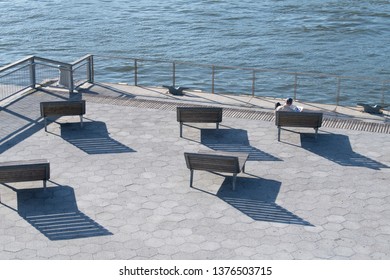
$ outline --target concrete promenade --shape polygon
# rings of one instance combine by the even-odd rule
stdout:
[[[272,120],[247,118],[239,113],[224,117],[219,130],[212,124],[193,124],[184,126],[183,138],[180,138],[175,108],[178,104],[197,104],[221,106],[231,109],[243,108],[271,114],[275,100],[238,96],[228,96],[191,92],[182,97],[171,96],[162,88],[147,88],[118,85],[101,84],[84,86],[80,93],[72,95],[73,99],[85,99],[87,103],[84,128],[80,128],[79,117],[61,117],[50,123],[46,133],[39,112],[39,102],[70,98],[67,92],[48,88],[39,90],[0,106],[0,162],[29,159],[49,159],[51,166],[51,178],[44,192],[41,181],[0,184],[0,259],[85,259],[89,260],[152,259],[164,260],[169,259],[358,259],[371,260],[390,259],[390,134],[338,128],[326,126],[319,130],[318,140],[314,139],[312,129],[292,129],[281,131],[281,142],[277,142],[277,130]],[[231,175],[195,171],[193,188],[189,187],[190,172],[186,167],[183,153],[204,150],[249,151],[250,156],[246,166],[246,173],[237,175],[236,192],[231,190]],[[375,116],[360,112],[355,108],[337,108],[312,104],[299,104],[306,108],[320,110],[328,117],[353,119],[378,124],[389,124],[389,115]]]

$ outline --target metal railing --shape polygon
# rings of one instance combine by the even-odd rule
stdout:
[[[93,82],[93,55],[87,55],[72,63],[66,63],[58,61],[35,56],[30,56],[9,65],[0,68],[0,101],[22,91],[48,85],[68,89],[71,93],[76,88],[86,82]]]
[[[33,58],[31,57],[26,59],[18,61],[7,66],[0,68],[0,101],[15,93],[23,90],[31,86],[35,73],[31,66],[34,62]]]
[[[355,105],[360,101],[375,104],[382,104],[389,103],[390,80],[373,77],[358,77],[309,72],[297,72],[280,69],[266,69],[205,64],[199,64],[190,62],[135,58],[95,55],[95,79],[110,82],[118,82],[132,84],[139,86],[159,86],[164,85],[181,86],[213,93],[247,94],[254,96],[280,98],[292,97],[300,101],[342,105]]]
[[[287,71],[282,69],[265,69],[204,64],[200,64],[189,62],[93,55],[86,55],[72,63],[65,63],[35,56],[31,56],[4,67],[0,68],[0,100],[28,88],[49,85],[65,88],[72,92],[78,87],[86,82],[92,83],[96,81],[134,84],[136,86],[158,86],[167,85],[187,87],[191,89],[214,93],[246,94],[254,96],[279,98],[292,97],[299,101],[352,106],[361,101],[374,104],[384,104],[389,103],[390,80],[371,77],[356,77],[316,73]]]

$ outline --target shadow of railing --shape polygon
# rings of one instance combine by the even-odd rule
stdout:
[[[0,106],[0,122],[2,124],[0,131],[0,154],[13,147],[39,131],[43,128],[44,124],[40,115],[40,109],[39,105],[41,101],[66,100],[71,99],[65,95],[61,95],[42,89],[36,89],[34,93],[24,95],[4,106]]]
[[[389,168],[388,166],[379,162],[362,155],[353,151],[348,136],[340,134],[326,134],[322,133],[318,135],[317,140],[315,140],[311,137],[307,137],[305,134],[301,134],[301,147],[309,151],[343,166],[349,166],[364,167],[372,169],[378,170],[382,168]]]
[[[41,130],[43,126],[43,122],[36,119],[22,125],[17,125],[18,119],[13,123],[12,118],[8,118],[3,122],[3,118],[0,117],[0,121],[7,124],[7,128],[2,131],[3,132],[0,138],[0,154],[1,154],[15,146],[36,133]]]
[[[99,95],[113,97],[120,97],[133,98],[136,96],[128,92],[120,90],[120,89],[102,83],[94,82],[95,83],[89,85],[88,87],[80,88],[79,87],[79,92],[83,94],[95,95]]]
[[[248,161],[280,161],[282,160],[272,155],[258,149],[250,145],[247,133],[247,131],[242,129],[201,129],[201,144],[202,144],[214,150],[217,150],[233,152],[242,152],[249,153]]]
[[[88,154],[97,154],[120,153],[128,153],[136,151],[110,137],[105,122],[93,121],[91,122],[86,122],[83,124],[83,128],[80,128],[80,123],[61,123],[61,136],[62,138]]]
[[[112,235],[112,233],[87,216],[78,209],[73,188],[66,186],[56,186],[56,187],[24,189],[14,189],[17,194],[17,213],[50,240],[63,240],[108,235]]]

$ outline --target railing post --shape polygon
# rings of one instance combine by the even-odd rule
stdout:
[[[252,83],[252,96],[256,95],[255,94],[255,88],[256,74],[255,70],[253,70]]]
[[[70,64],[69,66],[63,65],[58,65],[59,73],[59,77],[58,84],[66,88],[68,88],[70,93],[74,92],[73,91],[73,84],[74,86],[73,78],[72,67]]]
[[[175,87],[175,82],[176,78],[175,73],[176,71],[175,62],[173,62],[173,71],[172,69],[173,73],[172,82],[173,87]]]
[[[137,73],[138,71],[137,59],[134,59],[134,83],[136,87],[138,83]]]
[[[30,58],[29,70],[30,74],[30,84],[32,88],[35,88],[36,86],[36,71],[35,60],[33,56],[32,58]]]
[[[386,82],[384,81],[382,85],[382,97],[381,104],[384,105],[385,105],[385,86]]]
[[[87,76],[88,82],[90,83],[94,83],[94,66],[93,55],[90,55],[88,59]]]
[[[211,92],[214,93],[215,81],[215,67],[216,66],[212,65],[212,88]]]
[[[73,67],[71,64],[68,69],[69,81],[69,93],[72,94],[74,90],[74,86],[73,73]]]
[[[341,89],[341,78],[339,77],[337,78],[338,82],[337,89],[336,106],[339,106],[340,95]]]
[[[296,100],[297,92],[297,82],[298,76],[296,72],[295,74],[294,77],[295,75],[294,86],[294,95],[293,99]]]

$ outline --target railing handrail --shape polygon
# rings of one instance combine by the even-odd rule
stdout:
[[[72,65],[73,64],[58,61],[56,60],[49,59],[36,56],[34,56],[34,59],[37,61],[41,61],[52,64],[56,64],[60,66],[61,66],[65,67],[64,66],[68,68],[69,66],[69,69]]]
[[[20,65],[18,64],[22,64],[32,59],[33,58],[35,57],[33,56],[30,56],[26,57],[17,61],[6,65],[2,67],[0,67],[0,72],[7,71],[8,69],[15,68],[13,67]]]
[[[70,67],[73,65],[71,64],[62,62],[55,60],[44,58],[36,56],[28,56],[24,58],[10,64],[4,66],[0,68],[0,72],[3,72],[8,70],[9,69],[13,68],[18,65],[25,63],[32,60],[32,59],[36,62],[40,61],[45,62],[51,64],[62,65],[60,66]]]
[[[24,68],[29,67],[29,65],[23,65],[25,66],[20,66],[20,67],[13,70],[9,72],[8,72],[5,74],[1,76],[1,70],[0,73],[0,78],[2,78],[18,71]],[[14,66],[18,66],[18,64],[17,64],[12,67],[10,68],[16,67]]]
[[[71,63],[72,66],[74,66],[78,64],[83,62],[88,59],[92,56],[92,54],[88,54],[78,59]]]
[[[301,81],[304,85],[306,80],[324,81],[328,84],[327,80],[334,81],[335,88],[334,88],[335,99],[329,93],[325,93],[329,100],[334,100],[333,104],[340,105],[340,102],[345,102],[343,98],[344,96],[343,90],[345,88],[344,82],[357,84],[362,82],[377,84],[376,91],[381,93],[375,102],[380,102],[380,104],[385,104],[385,97],[387,94],[390,81],[389,77],[358,76],[346,75],[330,74],[318,72],[301,72],[292,70],[276,68],[261,68],[237,66],[230,66],[214,64],[204,64],[185,61],[158,59],[138,58],[132,57],[103,55],[95,54],[98,59],[122,60],[129,63],[134,60],[134,85],[139,86],[138,72],[143,66],[143,61],[152,65],[157,63],[166,65],[172,69],[163,74],[166,75],[172,74],[171,85],[176,86],[177,74],[181,70],[176,66],[181,65],[185,65],[189,68],[199,67],[210,72],[210,79],[203,74],[202,81],[211,81],[211,93],[215,93],[217,88],[220,87],[219,82],[224,79],[223,74],[231,70],[240,72],[246,75],[251,75],[251,77],[246,79],[245,83],[251,79],[251,91],[243,94],[250,94],[255,97],[258,91],[256,89],[257,85],[256,80],[263,81],[262,75],[270,75],[277,76],[284,75],[293,80],[293,84],[288,81],[285,85],[290,87],[294,91],[290,93],[296,100],[301,89]],[[239,84],[238,90],[231,92],[233,94],[236,92],[242,94],[242,88]],[[264,86],[260,86],[260,90],[264,90]],[[350,99],[347,102],[355,102]],[[255,75],[258,73],[263,73],[265,74]],[[358,98],[365,98],[364,95]],[[229,83],[233,82],[230,78]],[[345,96],[349,96],[348,92]],[[334,90],[329,88],[332,92]],[[144,65],[147,67],[150,65]],[[323,95],[318,99],[321,99]],[[312,96],[308,98],[312,99]]]
[[[262,68],[252,67],[232,66],[213,64],[204,64],[186,61],[173,60],[153,59],[142,58],[130,57],[116,56],[98,55],[98,54],[93,56],[104,58],[108,58],[128,60],[135,60],[138,62],[143,62],[141,61],[149,62],[173,64],[180,64],[201,67],[209,68],[222,69],[228,69],[249,71],[260,72],[272,72],[290,75],[309,76],[313,76],[327,78],[336,78],[354,80],[361,80],[380,81],[386,83],[390,83],[390,79],[382,79],[377,77],[369,76],[355,76],[345,75],[331,74],[319,72],[302,72],[284,69],[282,68]]]

